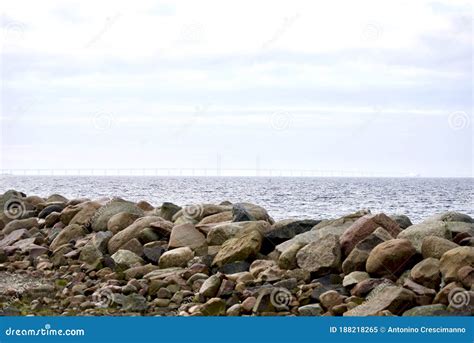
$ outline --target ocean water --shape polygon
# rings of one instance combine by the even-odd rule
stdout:
[[[274,219],[299,218],[328,219],[337,217],[366,207],[373,212],[384,212],[388,214],[405,214],[415,223],[434,214],[446,211],[457,211],[474,216],[473,204],[474,194],[474,179],[470,178],[347,178],[311,177],[171,177],[136,176],[18,176],[0,176],[0,192],[13,189],[22,191],[29,195],[47,196],[56,192],[69,198],[87,197],[91,199],[116,196],[135,201],[145,200],[156,206],[166,201],[182,205],[197,203],[218,203],[225,200],[236,202],[242,201],[255,203],[266,208]]]

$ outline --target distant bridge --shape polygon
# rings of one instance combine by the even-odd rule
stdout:
[[[58,168],[39,168],[17,169],[0,169],[0,175],[51,176],[250,176],[273,177],[410,177],[419,176],[406,173],[391,173],[355,170],[328,170],[306,169],[280,169],[258,168],[165,168],[161,167],[159,168]]]

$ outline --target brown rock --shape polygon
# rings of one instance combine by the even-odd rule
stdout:
[[[474,247],[461,246],[450,250],[443,254],[440,261],[440,267],[441,273],[443,277],[446,282],[457,281],[457,274],[458,270],[465,266],[474,267]]]
[[[311,243],[300,249],[296,255],[297,263],[299,267],[310,272],[313,272],[321,275],[326,274],[332,271],[339,271],[341,260],[341,250],[338,237],[334,235],[327,235],[318,241]]]
[[[68,243],[73,240],[76,240],[86,235],[87,233],[85,229],[83,227],[76,224],[71,224],[62,229],[50,245],[50,250],[53,251],[60,246],[64,244]]]
[[[413,280],[421,285],[429,288],[436,289],[439,287],[441,281],[440,266],[440,261],[434,258],[428,258],[423,260],[414,266],[411,270],[410,275]]]
[[[367,260],[366,267],[367,272],[374,275],[384,277],[395,280],[404,270],[410,267],[416,252],[416,251],[411,242],[405,239],[393,239],[377,245],[371,252]]]
[[[421,252],[425,259],[430,257],[440,259],[444,253],[459,246],[455,243],[447,239],[441,237],[433,236],[428,236],[423,239],[422,243]]]
[[[372,295],[362,304],[344,313],[343,316],[371,316],[378,315],[379,312],[387,310],[394,314],[401,315],[402,313],[415,305],[415,294],[411,291],[401,287],[395,286],[382,286],[379,291],[374,290]]]
[[[353,224],[341,235],[340,240],[341,248],[345,256],[349,255],[349,254],[356,245],[359,242],[375,231],[378,227],[382,227],[394,237],[396,237],[401,231],[397,222],[396,222],[389,217],[382,213],[374,214],[367,215],[359,219]]]
[[[226,264],[237,261],[243,261],[252,256],[255,256],[260,250],[262,242],[262,235],[258,230],[254,230],[245,233],[239,237],[233,238],[226,241],[222,246],[218,253],[213,260],[213,264],[220,267]]]
[[[122,212],[114,215],[108,220],[107,225],[107,229],[113,233],[115,234],[121,231],[132,224],[139,218],[140,218],[140,215],[133,213],[126,212]]]
[[[206,246],[206,237],[199,231],[195,228],[194,224],[190,223],[186,223],[184,224],[176,225],[173,227],[169,241],[169,248],[188,247],[192,249],[196,249],[201,247]]]

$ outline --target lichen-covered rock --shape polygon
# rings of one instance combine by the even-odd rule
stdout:
[[[440,261],[440,270],[444,280],[448,282],[454,281],[458,279],[458,275],[457,274],[458,270],[465,266],[474,267],[474,247],[462,246],[450,250],[443,254]]]
[[[447,224],[442,221],[426,221],[419,224],[412,225],[398,234],[397,238],[408,239],[414,246],[418,253],[421,253],[422,243],[426,236],[435,236],[443,238],[450,239],[451,237],[450,231],[447,228]]]
[[[222,246],[218,253],[215,257],[213,261],[213,265],[219,266],[219,267],[232,262],[245,260],[250,257],[256,255],[260,250],[262,242],[262,234],[257,230],[252,230],[245,233],[238,237],[227,240]]]
[[[194,252],[188,247],[175,248],[177,249],[170,250],[162,254],[159,260],[159,264],[160,268],[183,267],[185,267],[190,260],[194,257]]]
[[[299,250],[296,256],[298,266],[303,269],[318,274],[323,275],[332,271],[337,271],[340,269],[341,257],[341,250],[338,237],[334,235],[328,235],[316,242],[311,243]]]

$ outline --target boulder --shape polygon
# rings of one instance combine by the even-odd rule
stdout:
[[[229,239],[234,237],[240,233],[251,230],[257,230],[264,235],[271,227],[269,223],[265,221],[248,221],[244,222],[230,223],[225,223],[216,225],[210,229],[207,235],[207,241],[209,245],[221,245]]]
[[[128,241],[138,237],[141,231],[142,230],[147,227],[152,223],[160,221],[164,221],[162,218],[154,216],[146,216],[136,220],[135,222],[126,228],[116,234],[109,240],[108,245],[108,249],[111,254],[116,252],[120,247]]]
[[[11,221],[3,228],[2,232],[5,236],[16,230],[21,229],[26,229],[28,230],[34,227],[38,227],[38,220],[35,218],[29,218],[25,219],[16,219]]]
[[[161,269],[176,267],[185,267],[190,260],[194,257],[194,252],[188,247],[175,248],[177,249],[170,250],[162,254],[159,260],[159,265]]]
[[[235,203],[232,207],[233,217],[232,221],[236,222],[240,221],[244,221],[261,220],[266,221],[271,224],[274,223],[273,219],[269,216],[268,212],[263,207],[250,203],[240,202],[242,203]]]
[[[366,262],[372,249],[381,243],[393,239],[393,238],[386,230],[381,227],[379,227],[371,234],[358,243],[352,250],[342,264],[342,269],[345,274],[355,271],[365,271]]]
[[[115,234],[121,231],[132,224],[139,218],[141,217],[141,216],[135,213],[123,212],[121,212],[114,215],[108,220],[107,225],[107,229],[113,233]]]
[[[451,237],[450,233],[445,222],[441,221],[436,221],[426,222],[426,221],[419,224],[412,225],[398,234],[397,238],[404,239],[408,239],[413,245],[419,254],[421,253],[422,243],[425,237],[430,236],[435,236],[443,238],[450,239]]]
[[[280,254],[278,262],[279,267],[283,269],[294,269],[298,267],[297,263],[297,259],[296,256],[299,250],[305,246],[303,245],[305,244],[296,242],[287,249]]]
[[[76,224],[71,224],[62,229],[59,233],[51,243],[50,246],[50,250],[53,251],[62,245],[81,238],[87,234],[87,231],[83,227]]]
[[[204,281],[198,293],[206,298],[211,298],[216,296],[221,284],[221,279],[219,275],[213,275]]]
[[[144,216],[144,211],[138,207],[135,203],[123,200],[124,199],[113,199],[97,210],[92,218],[92,222],[91,226],[93,231],[106,231],[108,222],[112,216],[118,213],[125,212],[135,214],[139,216]]]
[[[198,226],[201,225],[215,224],[218,223],[228,222],[232,221],[232,212],[230,211],[225,211],[209,216],[208,216],[204,218],[199,222]]]
[[[90,228],[92,221],[92,219],[101,205],[100,203],[92,201],[86,201],[74,206],[79,209],[75,215],[70,219],[69,224],[73,224],[82,225],[86,227],[86,228]]]
[[[143,265],[144,263],[143,259],[142,259],[134,253],[128,250],[118,250],[118,251],[114,253],[111,257],[117,265],[123,266],[127,268],[138,265]]]
[[[338,237],[334,235],[328,235],[316,242],[311,243],[299,250],[296,256],[298,266],[303,269],[316,274],[323,275],[333,271],[339,271],[341,260],[341,250]]]
[[[396,214],[398,215],[393,215],[389,217],[394,221],[397,222],[399,226],[402,230],[408,228],[408,227],[413,225],[411,221],[408,216],[404,215]]]
[[[417,306],[408,310],[403,313],[403,316],[444,316],[448,315],[448,313],[446,309],[446,306],[442,304],[432,304],[430,305]]]
[[[50,213],[55,212],[62,212],[66,205],[65,203],[52,203],[54,204],[47,205],[44,209],[39,212],[38,217],[38,218],[43,219],[47,217]]]
[[[301,306],[298,308],[298,312],[300,316],[320,316],[322,315],[324,311],[320,304],[310,304],[308,305]]]
[[[364,303],[344,313],[343,316],[373,316],[377,315],[381,312],[387,310],[396,315],[400,315],[407,310],[414,306],[415,294],[409,290],[401,287],[395,286],[382,285],[380,290],[375,289]]]
[[[28,238],[30,236],[27,230],[25,229],[18,229],[14,231],[13,231],[8,234],[2,239],[0,241],[0,248],[5,248],[24,238]]]
[[[206,246],[206,237],[199,231],[195,228],[194,224],[190,223],[184,223],[186,224],[175,225],[172,230],[169,241],[169,249],[181,247],[189,247],[194,250],[202,247]]]
[[[426,236],[422,242],[421,251],[423,258],[433,258],[440,259],[444,253],[459,246],[459,245],[447,239],[435,236]]]
[[[280,244],[276,247],[277,252],[281,253],[287,249],[294,243],[299,243],[308,244],[314,242],[316,242],[327,235],[331,235],[330,234],[339,236],[349,227],[357,220],[363,216],[369,213],[368,211],[359,211],[334,220],[323,220],[309,231],[299,234],[292,238]]]
[[[151,262],[157,264],[162,254],[164,253],[165,249],[162,242],[154,241],[156,242],[151,242],[144,245],[143,248],[143,254],[145,258],[146,259]]]
[[[227,240],[223,245],[215,257],[213,261],[213,265],[220,267],[226,264],[233,262],[246,260],[248,258],[257,254],[260,250],[262,242],[262,234],[257,230],[252,230],[245,233],[238,237]]]
[[[313,220],[309,219],[303,220],[289,219],[279,221],[272,225],[271,229],[265,234],[265,238],[270,241],[277,245],[294,237],[302,233],[306,232],[310,230],[322,221],[320,220]]]
[[[350,287],[354,286],[360,282],[370,278],[370,276],[368,273],[361,271],[354,271],[345,276],[343,280],[342,284],[345,288]]]
[[[401,231],[401,230],[398,224],[383,213],[377,214],[370,214],[362,217],[352,224],[340,237],[341,250],[346,257],[358,243],[371,234],[379,227],[384,228],[391,236],[396,237]]]
[[[436,221],[453,222],[457,222],[474,223],[474,219],[468,215],[453,211],[450,211],[435,215],[425,220],[428,221]]]
[[[172,221],[174,215],[181,210],[181,207],[170,202],[164,202],[161,206],[157,215],[168,221]]]
[[[450,250],[444,253],[440,261],[440,270],[443,277],[446,283],[457,280],[458,278],[457,273],[462,267],[467,266],[474,267],[474,247],[465,246],[461,246]]]
[[[185,206],[177,212],[175,214],[172,219],[176,223],[183,223],[187,222],[198,223],[204,218],[208,216],[216,214],[221,212],[228,211],[231,209],[229,206],[216,205],[212,204],[194,204]]]
[[[437,289],[441,283],[440,264],[440,260],[433,258],[426,258],[417,264],[411,269],[410,274],[411,279],[417,283],[426,287],[433,289]]]
[[[381,277],[386,277],[390,279],[397,279],[398,275],[402,274],[404,270],[408,269],[412,264],[413,258],[416,254],[416,250],[409,240],[405,239],[392,239],[376,246],[370,253],[366,263],[366,269],[370,274]]]

